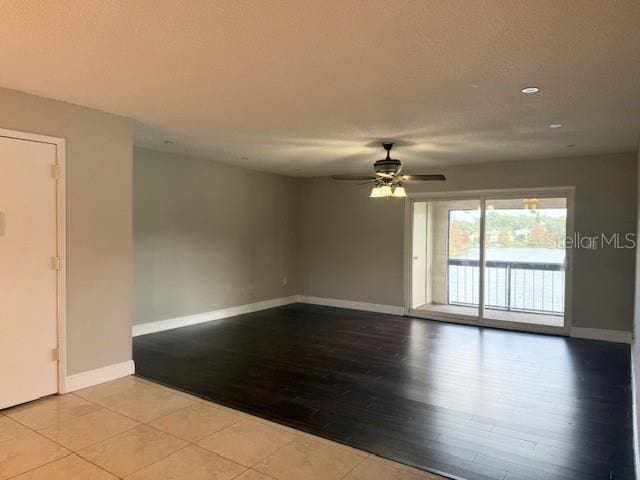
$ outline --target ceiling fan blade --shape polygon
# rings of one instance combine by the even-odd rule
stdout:
[[[370,181],[366,181],[361,183],[355,184],[358,186],[370,184],[376,183],[376,180],[368,180]]]
[[[403,181],[446,181],[446,176],[439,174],[428,174],[426,175],[402,175],[401,177]]]
[[[356,175],[332,175],[331,179],[338,180],[361,180],[359,181],[366,180],[374,180],[376,177],[369,175],[370,176]]]

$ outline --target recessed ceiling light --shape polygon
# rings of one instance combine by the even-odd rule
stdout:
[[[560,128],[564,126],[562,123],[553,123],[549,125],[550,128],[555,129]]]
[[[174,144],[174,141],[170,140],[166,139],[168,140],[164,140],[163,143],[168,144]]]
[[[534,86],[529,86],[531,87],[526,87],[521,90],[522,93],[527,94],[531,94],[539,92],[540,90],[539,88]]]
[[[243,156],[239,159],[244,160],[249,160],[249,157],[245,156]]]
[[[565,146],[568,148],[572,148],[576,147],[576,144],[569,144]]]

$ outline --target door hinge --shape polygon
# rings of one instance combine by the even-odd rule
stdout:
[[[52,268],[57,271],[59,271],[61,267],[61,261],[60,257],[56,256],[57,257],[52,257]]]
[[[59,348],[54,348],[52,351],[52,357],[53,361],[58,361],[60,360],[59,355]]]
[[[59,179],[60,177],[60,169],[59,165],[55,164],[53,165],[52,166],[52,177],[55,179]]]

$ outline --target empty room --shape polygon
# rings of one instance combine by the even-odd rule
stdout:
[[[640,208],[640,3],[634,0],[448,1],[188,1],[6,0],[0,6],[0,480],[633,480],[640,465],[638,399],[640,359],[640,261],[636,251]]]

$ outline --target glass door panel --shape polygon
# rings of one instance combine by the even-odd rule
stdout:
[[[415,312],[462,316],[479,317],[480,283],[480,199],[447,200],[439,199],[413,202],[412,221],[411,307]]]
[[[564,327],[565,283],[566,266],[564,240],[566,233],[567,211],[567,198],[487,198],[485,203],[484,276],[484,318],[490,320],[558,327]]]

